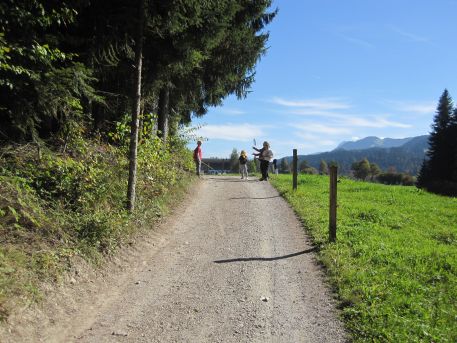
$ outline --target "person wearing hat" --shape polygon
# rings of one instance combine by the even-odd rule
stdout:
[[[260,149],[255,148],[257,147],[253,147],[254,150],[258,151],[258,153],[253,153],[254,156],[258,156],[258,158],[260,162],[260,167],[262,175],[262,177],[258,180],[261,181],[267,181],[269,177],[268,173],[269,165],[270,162],[273,157],[273,154],[271,150],[270,151],[270,146],[268,142],[264,140],[263,145],[264,146]]]

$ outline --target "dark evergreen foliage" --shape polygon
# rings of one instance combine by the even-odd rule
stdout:
[[[445,89],[439,100],[429,139],[429,149],[427,152],[427,157],[423,163],[418,177],[417,186],[428,190],[432,192],[448,195],[457,195],[457,175],[455,168],[457,165],[457,118],[456,111],[453,106],[453,102],[449,92]]]
[[[133,101],[135,40],[138,17],[138,2],[125,0],[31,1],[7,0],[0,3],[0,139],[8,141],[19,138],[27,140],[45,138],[60,131],[70,119],[82,125],[89,132],[110,130],[115,122],[131,111]],[[243,0],[220,1],[176,0],[151,1],[145,0],[144,15],[142,92],[141,113],[157,113],[160,95],[168,97],[161,102],[167,104],[160,112],[173,135],[178,124],[190,122],[193,115],[200,116],[205,114],[209,106],[219,106],[225,97],[232,93],[242,97],[246,96],[253,81],[255,64],[264,52],[268,34],[265,28],[277,12],[267,12],[272,0],[247,1]],[[55,89],[60,90],[50,98]]]

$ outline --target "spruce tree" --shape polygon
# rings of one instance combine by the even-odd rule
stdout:
[[[453,101],[447,89],[445,89],[439,100],[429,139],[429,149],[427,152],[427,158],[424,162],[418,177],[418,186],[426,188],[432,191],[442,192],[443,190],[439,185],[446,181],[451,181],[452,169],[453,162],[455,159],[455,151],[452,150],[452,142],[456,140],[451,136],[452,132],[451,118],[453,121]]]

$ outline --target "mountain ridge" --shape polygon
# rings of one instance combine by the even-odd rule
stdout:
[[[402,139],[397,139],[385,138],[382,140],[385,144],[363,149],[353,149],[354,145],[349,145],[350,149],[337,149],[345,142],[343,142],[334,150],[315,154],[303,155],[298,156],[299,163],[305,159],[311,167],[318,169],[321,159],[327,162],[336,161],[339,166],[339,170],[340,174],[349,174],[351,169],[352,163],[367,158],[370,163],[375,163],[384,171],[392,169],[398,172],[408,173],[412,175],[417,175],[426,156],[426,152],[428,148],[428,135],[421,135],[423,136],[410,137]],[[374,138],[381,139],[377,137],[371,136],[362,139],[356,142],[363,141],[363,144],[375,142]],[[292,157],[287,155],[286,159],[291,163]]]
[[[381,148],[386,148],[399,147],[407,143],[416,137],[399,138],[401,139],[391,138],[379,138],[375,136],[370,136],[354,141],[344,141],[339,144],[334,150],[360,150],[378,147]]]

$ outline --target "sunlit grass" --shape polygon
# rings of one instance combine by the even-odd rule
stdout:
[[[429,194],[413,187],[391,186],[354,181],[342,178],[338,184],[338,198],[337,243],[328,244],[328,218],[329,184],[328,177],[311,175],[299,175],[298,190],[292,192],[292,180],[289,174],[272,178],[271,182],[294,207],[316,244],[320,246],[320,258],[325,265],[340,297],[343,317],[355,341],[406,342],[457,342],[457,199]]]

